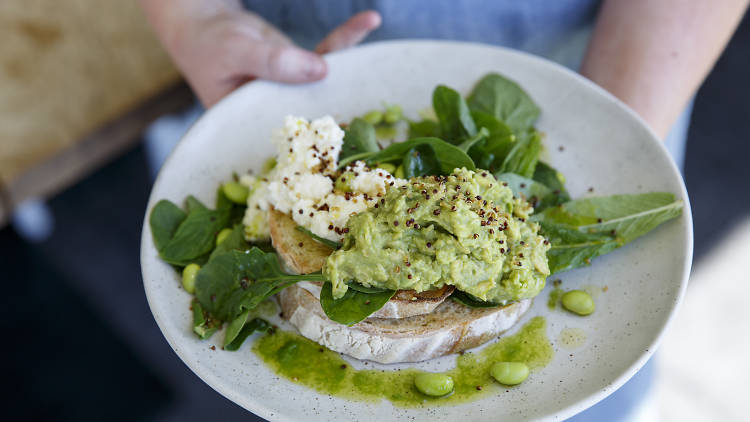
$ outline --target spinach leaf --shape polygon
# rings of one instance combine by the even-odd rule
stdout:
[[[548,263],[551,275],[583,266],[590,265],[591,259],[610,252],[620,246],[614,236],[604,233],[585,233],[572,228],[552,223],[541,222],[541,233],[551,242],[551,247],[547,252]]]
[[[154,243],[157,250],[160,251],[167,245],[179,226],[186,218],[187,214],[173,203],[167,200],[160,200],[154,207],[151,212],[149,222]]]
[[[223,252],[216,255],[205,265],[201,268],[196,277],[196,289],[195,294],[202,306],[212,314],[223,320],[232,320],[236,318],[247,309],[253,309],[265,299],[300,281],[324,281],[322,274],[318,273],[302,275],[293,275],[283,272],[279,263],[277,255],[273,253],[266,253],[255,247],[243,252],[235,250]]]
[[[408,134],[409,138],[428,137],[441,137],[439,123],[431,120],[424,120],[416,122],[412,121],[409,121],[409,130]]]
[[[334,250],[338,249],[343,245],[339,242],[336,242],[319,236],[302,226],[297,226],[295,229],[307,235],[316,241],[325,245]]]
[[[481,127],[477,133],[460,144],[458,146],[462,151],[467,152],[475,145],[484,141],[488,138],[490,134],[489,130],[485,127]]]
[[[517,141],[513,143],[502,163],[499,169],[498,173],[514,173],[530,179],[533,176],[539,157],[542,147],[540,133],[533,129],[532,130],[519,135]]]
[[[225,347],[233,341],[240,333],[242,329],[246,324],[250,309],[247,309],[234,319],[228,323],[225,333],[225,337],[224,340],[223,347]]]
[[[194,211],[201,210],[207,210],[207,207],[199,200],[192,195],[189,195],[185,200],[185,207],[188,214]]]
[[[497,307],[502,305],[495,303],[486,301],[482,301],[467,293],[458,290],[454,290],[450,297],[455,301],[469,307],[474,308],[492,308]]]
[[[354,289],[348,289],[343,297],[335,300],[332,295],[332,286],[330,282],[325,282],[322,287],[320,295],[320,300],[321,306],[328,317],[332,320],[348,326],[355,324],[365,319],[370,315],[384,306],[391,298],[395,294],[396,290],[387,290],[377,293],[366,293],[358,291]]]
[[[216,246],[209,257],[209,260],[215,256],[221,253],[233,250],[238,250],[242,251],[250,249],[250,244],[245,240],[244,233],[244,228],[242,224],[238,224],[233,227],[231,234],[225,238],[226,239]]]
[[[553,206],[566,202],[570,200],[570,196],[564,185],[565,179],[561,173],[543,161],[538,161],[537,165],[534,172],[533,179],[538,182],[543,184],[552,190],[552,195],[545,197],[538,206],[538,211]]]
[[[423,144],[414,147],[405,153],[402,163],[404,174],[404,178],[408,179],[414,177],[441,174],[441,165],[431,145]]]
[[[475,135],[477,130],[475,123],[471,116],[469,108],[464,98],[456,91],[444,85],[438,85],[433,92],[433,107],[438,120],[442,137],[454,144],[458,144],[464,139]]]
[[[381,288],[375,287],[367,287],[356,282],[352,280],[346,283],[348,286],[350,288],[363,293],[381,293],[387,291],[388,289]]]
[[[191,306],[193,313],[193,331],[202,339],[208,338],[220,328],[221,322],[216,320],[207,312],[206,312],[198,301],[194,299]]]
[[[265,332],[271,329],[271,325],[265,320],[260,318],[253,318],[251,321],[244,325],[231,342],[227,344],[225,339],[224,349],[230,351],[235,351],[239,349],[242,344],[247,338],[249,336],[256,331]]]
[[[522,133],[532,127],[540,114],[540,110],[527,93],[516,83],[496,73],[490,73],[480,80],[468,97],[468,104],[472,111],[480,111],[491,115],[504,122],[517,133]]]
[[[374,126],[362,118],[354,118],[346,130],[341,151],[339,157],[339,161],[353,155],[369,152],[377,152],[379,149],[376,138],[376,134]]]
[[[499,182],[507,183],[516,196],[522,196],[531,204],[535,207],[548,196],[553,194],[552,190],[546,186],[532,179],[526,178],[513,173],[502,173],[495,176]]]
[[[171,264],[179,266],[184,266],[211,252],[215,244],[216,234],[223,228],[227,226],[229,214],[222,210],[215,211],[205,208],[195,207],[180,224],[174,234],[159,252],[162,259]]]
[[[447,174],[451,172],[456,168],[465,167],[470,170],[475,170],[474,163],[468,155],[457,147],[446,142],[438,138],[431,138],[416,138],[403,142],[395,143],[384,149],[375,153],[365,153],[355,156],[351,156],[346,159],[339,162],[339,168],[344,167],[350,162],[356,160],[363,160],[369,165],[374,165],[377,163],[388,163],[403,162],[405,156],[409,151],[418,146],[427,145],[432,147],[436,157],[440,164],[440,174]]]
[[[514,144],[516,139],[511,129],[493,116],[482,112],[472,112],[472,116],[478,127],[485,128],[489,133],[486,139],[478,142],[469,147],[468,154],[473,160],[478,168],[486,169],[495,172],[501,166],[503,161]]]
[[[614,195],[606,197],[585,198],[564,203],[559,206],[548,209],[532,218],[537,221],[565,226],[586,233],[611,233],[616,235],[619,244],[624,244],[646,233],[665,221],[681,215],[682,207],[682,201],[676,200],[674,194],[663,192],[628,195]]]
[[[221,186],[217,189],[216,210],[222,211],[228,213],[228,225],[233,226],[242,222],[247,207],[246,204],[238,204],[227,198]]]

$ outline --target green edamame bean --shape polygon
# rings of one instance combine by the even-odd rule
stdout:
[[[571,290],[562,295],[561,301],[564,308],[569,311],[582,316],[590,315],[595,309],[595,305],[592,297],[587,292],[580,290]]]
[[[395,165],[388,163],[379,163],[376,167],[386,171],[391,174],[393,174],[394,173],[396,169]]]
[[[222,185],[222,189],[227,198],[236,203],[241,204],[245,204],[249,195],[249,189],[245,186],[237,182],[228,182]]]
[[[393,175],[397,178],[403,179],[405,175],[403,167],[403,165],[399,165],[394,174]]]
[[[421,373],[415,376],[415,385],[418,390],[424,394],[437,397],[446,395],[453,391],[454,383],[453,378],[445,374],[435,373]]]
[[[232,229],[228,228],[226,228],[221,230],[218,234],[216,238],[216,244],[217,246],[221,243],[232,233]]]
[[[198,264],[192,263],[184,267],[182,274],[182,285],[185,290],[189,293],[194,293],[195,289],[195,280],[197,273],[201,268]]]
[[[529,376],[529,368],[525,363],[519,362],[496,362],[491,369],[491,375],[500,383],[504,385],[517,385],[524,381]]]
[[[394,124],[402,119],[402,110],[400,106],[393,105],[395,106],[389,106],[383,116],[383,119],[386,124]]]
[[[377,110],[373,110],[363,115],[362,119],[373,125],[376,125],[382,122],[384,115],[382,111]]]

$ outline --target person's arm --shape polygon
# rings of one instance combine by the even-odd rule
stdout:
[[[616,96],[640,114],[659,136],[665,136],[689,100],[694,94],[711,69],[736,28],[748,4],[748,0],[722,0],[718,1],[698,0],[608,0],[602,5],[591,42],[581,68],[581,73]]]
[[[326,63],[319,54],[348,47],[359,42],[368,34],[380,25],[381,19],[377,12],[369,11],[358,13],[333,31],[320,43],[314,53],[295,46],[291,40],[259,16],[244,10],[238,0],[140,0],[147,17],[163,45],[204,105],[208,107],[242,84],[255,78],[267,79],[290,83],[300,83],[316,81],[324,77],[327,71]]]

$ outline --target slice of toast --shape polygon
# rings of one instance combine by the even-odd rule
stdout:
[[[272,208],[269,212],[269,225],[272,243],[279,255],[290,269],[299,274],[306,274],[321,270],[326,259],[334,250],[296,229],[297,225],[291,217]],[[445,285],[440,289],[416,293],[412,290],[399,290],[387,304],[372,316],[381,318],[403,318],[430,313],[448,297],[454,291],[454,287]],[[302,286],[315,296],[319,298],[320,284],[306,283]]]
[[[278,295],[284,318],[290,321],[302,335],[337,352],[344,353],[353,357],[382,363],[417,362],[476,347],[492,339],[513,326],[530,307],[531,298],[496,308],[471,308],[449,300],[442,303],[431,313],[399,319],[369,318],[350,327],[329,320],[321,308],[318,298],[300,286],[295,285],[284,290]]]

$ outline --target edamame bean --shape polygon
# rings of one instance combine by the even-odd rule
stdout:
[[[402,116],[402,110],[400,106],[395,105],[393,106],[389,106],[383,116],[383,119],[386,124],[394,124],[401,120]]]
[[[195,289],[195,280],[197,273],[200,269],[200,265],[192,263],[184,267],[182,274],[182,285],[185,290],[189,293],[194,293]]]
[[[421,373],[415,376],[415,385],[418,390],[424,394],[437,397],[446,395],[453,391],[454,383],[453,378],[445,374],[435,373]]]
[[[232,229],[228,228],[226,228],[221,230],[218,234],[216,238],[216,244],[217,246],[221,243],[232,233]]]
[[[397,178],[403,179],[405,175],[404,172],[403,165],[399,165],[398,167],[393,175]]]
[[[379,163],[381,164],[377,164],[377,168],[383,169],[384,170],[391,174],[393,174],[394,173],[396,169],[395,165],[388,163]]]
[[[227,198],[236,203],[241,204],[245,204],[247,200],[249,193],[249,189],[245,186],[237,182],[226,182],[222,187],[222,189]]]
[[[561,301],[564,308],[569,311],[582,316],[590,315],[595,309],[595,305],[592,297],[587,292],[580,290],[571,290],[562,295]]]
[[[376,125],[382,122],[384,116],[383,112],[382,112],[378,110],[373,110],[363,115],[362,119],[373,125]]]
[[[517,385],[524,381],[529,376],[529,368],[525,363],[519,362],[496,362],[491,369],[491,375],[500,383],[506,385]]]

